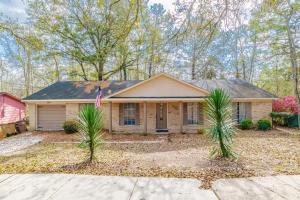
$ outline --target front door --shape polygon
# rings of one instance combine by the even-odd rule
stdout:
[[[167,104],[165,103],[157,103],[156,106],[156,128],[159,129],[167,129]]]

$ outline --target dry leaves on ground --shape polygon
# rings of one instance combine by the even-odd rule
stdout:
[[[130,144],[104,144],[96,153],[99,162],[87,166],[84,162],[87,157],[87,151],[79,148],[77,144],[61,144],[49,143],[55,136],[46,136],[50,139],[45,143],[35,145],[16,155],[0,157],[0,173],[19,173],[40,172],[71,173],[105,175],[140,176],[155,176],[189,178],[196,178],[202,180],[203,188],[209,188],[212,181],[221,178],[237,177],[262,176],[276,174],[300,174],[300,135],[290,134],[275,130],[267,132],[253,131],[242,131],[235,137],[233,149],[238,153],[237,159],[209,159],[209,151],[214,145],[205,135],[193,134],[172,134],[168,139],[161,143],[147,144],[138,143]],[[145,137],[150,140],[159,138],[155,136],[129,136],[135,139]],[[121,140],[128,140],[128,134],[116,137]]]

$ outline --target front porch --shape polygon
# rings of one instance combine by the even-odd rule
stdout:
[[[103,112],[108,114],[106,121],[110,133],[139,133],[143,134],[154,133],[196,133],[205,126],[203,107],[204,100],[195,102],[196,101],[162,101],[129,101],[116,102],[112,101],[108,102],[107,110]]]

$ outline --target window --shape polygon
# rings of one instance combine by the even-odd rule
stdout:
[[[251,103],[239,102],[233,104],[233,117],[234,121],[237,121],[235,122],[240,123],[242,120],[248,118],[246,119],[251,119]]]
[[[136,125],[136,112],[138,104],[132,103],[124,103],[123,106],[123,112],[124,118],[123,116],[124,121],[124,125]]]
[[[199,103],[187,103],[187,123],[190,124],[199,124]]]

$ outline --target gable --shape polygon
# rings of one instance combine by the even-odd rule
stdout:
[[[171,77],[164,74],[162,74],[147,80],[137,85],[130,88],[124,90],[112,96],[116,97],[192,97],[207,96],[208,92],[202,89]]]

